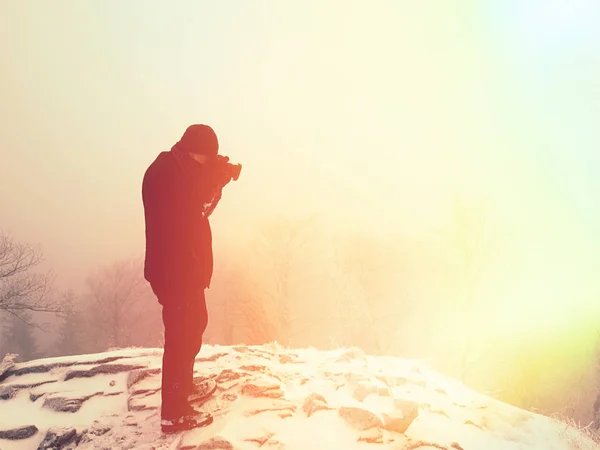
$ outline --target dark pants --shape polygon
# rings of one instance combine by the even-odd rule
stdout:
[[[193,371],[195,359],[201,348],[203,334],[207,326],[208,319],[204,289],[188,292],[161,292],[152,287],[163,307],[162,316],[165,330],[164,339],[164,350],[162,364],[162,399],[161,416],[164,420],[181,416],[187,408],[188,403],[187,399],[193,387]]]

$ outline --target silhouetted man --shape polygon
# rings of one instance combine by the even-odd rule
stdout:
[[[239,175],[239,169],[234,176],[231,169],[242,168],[227,163],[228,158],[218,155],[218,139],[211,127],[204,125],[191,125],[170,151],[161,152],[145,173],[142,190],[145,218],[146,248],[144,274],[163,308],[162,316],[165,329],[162,368],[162,387],[161,424],[163,431],[169,432],[187,429],[211,423],[213,418],[208,414],[197,411],[189,404],[188,397],[199,389],[214,391],[214,381],[210,381],[200,388],[193,383],[193,372],[195,359],[201,348],[203,335],[208,321],[204,290],[210,286],[213,270],[212,238],[209,217],[220,199],[223,186]]]

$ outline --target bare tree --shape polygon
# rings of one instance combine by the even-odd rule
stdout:
[[[31,317],[27,312],[43,312],[56,313],[61,311],[62,307],[60,299],[53,296],[53,279],[49,273],[41,273],[33,271],[43,260],[43,255],[41,249],[25,244],[16,242],[8,235],[0,232],[0,309],[28,324],[33,325]]]
[[[314,321],[304,320],[300,318],[296,311],[294,299],[302,295],[310,281],[310,272],[318,269],[307,260],[311,255],[309,248],[316,232],[316,216],[301,220],[275,220],[263,225],[256,240],[252,242],[243,260],[230,270],[231,281],[226,294],[226,315],[245,330],[244,336],[252,342],[266,342],[276,340],[285,345],[289,345],[293,339],[314,325]]]
[[[445,235],[451,254],[450,264],[452,276],[458,288],[458,310],[461,315],[458,322],[463,330],[463,338],[461,354],[461,381],[466,382],[469,358],[471,353],[474,328],[476,301],[482,280],[492,261],[494,248],[500,243],[500,230],[491,223],[491,210],[487,201],[467,201],[462,198],[457,198],[453,206],[451,221],[451,229]]]
[[[28,361],[40,357],[35,339],[33,335],[33,327],[28,325],[31,321],[31,311],[22,311],[19,316],[15,315],[10,315],[6,321],[3,331],[4,333],[4,344],[5,348],[2,352],[2,354],[9,352],[18,355],[21,362]]]
[[[336,244],[335,261],[342,275],[340,290],[343,294],[339,299],[336,317],[340,322],[343,329],[341,341],[342,345],[359,345],[367,351],[383,354],[388,353],[395,344],[394,338],[398,333],[402,323],[408,314],[409,304],[406,292],[408,278],[401,268],[399,250],[390,243],[365,234],[356,233],[342,237]]]
[[[86,351],[84,338],[86,331],[86,327],[84,311],[77,297],[73,291],[69,290],[63,294],[64,306],[64,311],[61,315],[63,320],[59,330],[59,339],[56,345],[56,353],[61,356],[81,354]]]
[[[88,277],[85,299],[87,337],[93,342],[97,350],[105,350],[111,347],[120,347],[138,345],[153,345],[159,341],[162,327],[159,305],[148,284],[143,277],[143,266],[140,259],[118,261],[108,266],[101,268]]]
[[[226,344],[234,344],[236,337],[236,330],[246,344],[261,344],[277,340],[277,330],[276,325],[261,296],[261,290],[259,282],[254,278],[251,266],[247,260],[227,268],[227,281],[222,302],[224,320],[222,326],[223,337]]]

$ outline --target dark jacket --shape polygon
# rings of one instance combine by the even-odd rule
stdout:
[[[212,236],[209,220],[202,215],[203,206],[196,190],[191,186],[173,152],[161,152],[145,172],[142,187],[142,194],[144,207],[146,244],[144,275],[154,288],[161,290],[174,290],[193,288],[206,288],[210,286],[213,268]]]

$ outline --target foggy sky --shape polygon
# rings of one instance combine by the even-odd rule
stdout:
[[[144,245],[141,182],[144,171],[160,151],[169,150],[190,123],[209,123],[219,135],[221,152],[244,165],[240,180],[228,186],[212,221],[216,248],[252,233],[256,222],[272,217],[322,213],[333,228],[361,230],[370,234],[423,236],[445,227],[453,198],[482,199],[492,205],[494,226],[515,230],[517,257],[530,272],[530,281],[515,288],[521,294],[562,297],[578,286],[580,297],[596,293],[597,258],[599,138],[597,123],[600,100],[600,43],[598,3],[591,1],[484,1],[436,2],[435,7],[419,2],[219,2],[79,2],[75,1],[35,2],[0,2],[0,96],[0,226],[18,239],[44,245],[47,267],[56,271],[60,285],[78,287],[93,268],[120,258],[142,255]],[[544,273],[554,281],[544,286]]]

